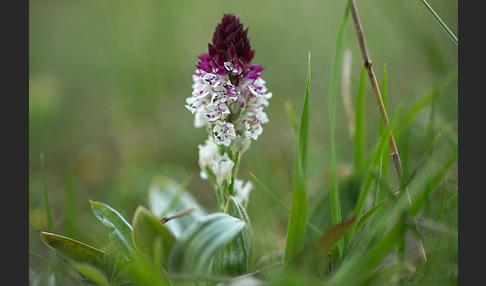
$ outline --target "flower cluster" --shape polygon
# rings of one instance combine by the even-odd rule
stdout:
[[[250,139],[256,140],[262,132],[261,124],[268,122],[267,115],[263,110],[269,103],[272,94],[267,92],[265,81],[261,78],[262,66],[249,64],[254,54],[247,37],[248,29],[243,30],[243,26],[235,16],[230,14],[225,14],[213,35],[213,44],[208,45],[208,53],[200,56],[196,66],[197,68],[193,75],[193,90],[192,95],[186,99],[186,106],[195,116],[194,126],[199,127],[206,127],[218,145],[230,146],[235,141],[240,143],[238,148],[243,148],[247,146]]]
[[[247,150],[252,140],[256,140],[263,130],[261,125],[269,121],[263,109],[268,106],[272,93],[267,92],[266,83],[261,77],[263,66],[250,64],[254,54],[249,43],[248,35],[248,28],[244,29],[238,18],[231,14],[224,14],[213,35],[212,44],[208,44],[208,52],[199,56],[193,76],[192,95],[186,99],[186,108],[195,115],[194,123],[195,127],[205,127],[208,132],[209,136],[204,145],[199,145],[199,158],[198,162],[201,169],[200,175],[204,179],[212,178],[217,186],[231,186],[228,193],[237,197],[242,201],[247,201],[249,192],[253,187],[250,182],[245,183],[235,177],[235,169],[238,165],[239,155]]]

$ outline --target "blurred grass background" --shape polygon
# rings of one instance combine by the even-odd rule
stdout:
[[[305,91],[308,52],[312,53],[312,64],[309,153],[309,197],[328,189],[329,171],[328,87],[332,55],[345,1],[132,1],[46,1],[29,1],[29,249],[47,257],[49,250],[37,237],[37,230],[47,228],[44,204],[40,153],[44,155],[47,181],[54,231],[99,247],[107,240],[106,230],[94,217],[88,204],[89,199],[105,202],[118,210],[130,221],[137,204],[147,205],[147,189],[153,177],[164,173],[181,181],[191,178],[187,189],[210,210],[215,210],[215,200],[210,184],[200,179],[197,161],[198,147],[207,137],[205,130],[193,128],[193,115],[183,107],[191,91],[192,78],[197,56],[206,52],[214,30],[224,13],[234,13],[249,30],[250,43],[256,52],[252,63],[264,65],[263,77],[273,96],[266,111],[271,122],[263,126],[264,132],[243,157],[238,177],[249,180],[249,170],[290,205],[292,188],[295,142],[285,112],[285,102],[289,101],[299,115]],[[389,114],[398,108],[407,108],[435,84],[457,69],[458,49],[435,21],[420,1],[357,1],[372,61],[379,81],[383,73],[383,65],[387,65]],[[251,196],[249,210],[256,236],[273,249],[283,246],[288,216],[255,182],[256,187]],[[434,107],[436,128],[449,130],[449,136],[457,144],[457,79],[442,92]],[[338,97],[336,113],[336,156],[340,172],[344,177],[352,171],[353,143],[349,136],[342,101]],[[430,110],[426,109],[415,117],[405,139],[396,134],[399,151],[402,140],[408,140],[406,159],[410,168],[415,166],[425,151],[427,120]],[[352,52],[351,92],[354,100],[361,67],[361,57],[353,25],[349,22],[344,46]],[[380,121],[371,90],[366,88],[367,151],[377,142]],[[458,25],[457,0],[449,1],[430,0],[430,4],[457,36]],[[65,224],[71,212],[75,223],[69,227]],[[69,204],[68,189],[74,191],[74,200]]]

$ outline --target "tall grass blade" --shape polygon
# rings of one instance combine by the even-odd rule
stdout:
[[[346,27],[350,9],[350,3],[346,1],[345,11],[340,24],[333,57],[329,88],[329,113],[330,135],[330,153],[331,175],[330,190],[331,212],[333,224],[335,225],[341,222],[341,212],[339,198],[337,179],[336,161],[335,138],[335,103],[337,94],[339,69],[344,50],[344,42]],[[341,254],[343,246],[342,242],[338,242],[338,250]]]
[[[307,157],[308,141],[309,115],[309,89],[311,74],[311,65],[310,63],[311,55],[309,52],[308,59],[308,68],[306,90],[300,126],[295,166],[295,177],[292,204],[287,231],[284,258],[284,263],[287,264],[296,254],[302,250],[304,242],[305,236],[307,216],[307,201],[305,183]]]
[[[291,128],[292,131],[295,138],[296,140],[298,137],[298,125],[295,113],[293,109],[292,104],[288,101],[286,101],[285,104],[285,108],[287,117],[289,121]]]
[[[362,172],[363,166],[366,150],[366,127],[365,104],[365,98],[366,76],[366,69],[362,66],[358,87],[356,104],[355,109],[356,119],[355,126],[356,126],[354,148],[354,169],[359,178]]]
[[[458,43],[458,39],[455,35],[443,21],[440,17],[428,3],[426,0],[421,0],[424,5],[427,9],[433,16],[439,24],[443,29],[456,45],[457,47]]]
[[[66,215],[66,236],[70,237],[74,236],[75,226],[75,169],[73,168],[68,171],[66,178],[66,205],[65,209]]]
[[[274,192],[269,189],[268,188],[265,184],[258,179],[253,173],[249,172],[250,175],[263,189],[268,194],[285,210],[290,214],[291,211],[289,207],[286,206],[284,202],[283,203]]]
[[[383,177],[386,181],[388,178],[389,154],[384,152],[381,159],[379,171],[379,179],[380,181]],[[383,104],[385,108],[386,111],[387,107],[387,72],[386,63],[384,66],[382,84],[382,96]],[[387,195],[387,193],[382,190],[381,191],[380,184],[377,184],[375,192],[375,202],[381,201],[385,199]],[[379,125],[379,127],[380,133],[383,129],[383,125]]]
[[[53,231],[52,221],[50,208],[48,192],[46,175],[45,171],[44,156],[42,152],[40,156],[43,180],[43,187],[44,193],[45,207],[47,222],[48,231],[51,232]]]

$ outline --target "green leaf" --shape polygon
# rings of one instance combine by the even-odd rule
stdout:
[[[59,254],[65,258],[79,263],[86,263],[94,266],[98,268],[98,269],[102,269],[103,265],[103,259],[107,254],[100,250],[88,245],[73,239],[67,237],[52,233],[40,231],[38,233],[43,242],[48,246],[54,250]]]
[[[310,61],[311,55],[309,52],[308,59],[308,68],[306,90],[300,126],[295,166],[295,174],[293,195],[291,211],[288,224],[284,257],[284,262],[287,263],[302,249],[304,243],[307,218],[307,201],[305,183],[308,142],[309,114],[309,90],[311,74],[311,68]]]
[[[181,217],[167,222],[165,226],[173,233],[176,238],[190,225],[198,218],[206,214],[205,210],[189,192],[185,191],[181,185],[175,181],[165,176],[159,176],[152,181],[149,188],[149,209],[155,216],[160,217],[182,211],[188,209],[193,208],[195,210]]]
[[[109,206],[103,203],[90,200],[91,207],[94,214],[101,222],[113,230],[110,234],[110,238],[112,242],[114,247],[125,259],[129,260],[137,255],[137,251],[133,242],[132,235],[132,228],[130,224],[115,210]]]
[[[235,236],[230,242],[217,252],[212,263],[212,270],[213,274],[230,276],[232,277],[248,273],[250,271],[252,255],[252,236],[250,222],[246,210],[237,199],[230,195],[228,198],[228,202],[224,212],[236,218],[243,220],[246,224],[242,231]]]
[[[177,240],[173,247],[169,257],[169,262],[168,269],[170,273],[201,274],[207,274],[212,259],[215,253],[233,239],[246,225],[244,221],[223,213],[214,213],[200,217],[189,226],[181,235]]]
[[[138,249],[153,259],[159,255],[159,253],[154,253],[155,248],[160,251],[161,259],[158,263],[162,262],[161,266],[165,268],[167,264],[169,254],[172,247],[175,242],[175,236],[163,225],[159,219],[142,206],[139,206],[135,212],[132,225],[133,225],[133,241]]]

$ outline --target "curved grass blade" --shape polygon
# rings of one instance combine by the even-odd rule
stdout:
[[[113,230],[109,235],[114,247],[125,259],[129,260],[137,255],[137,251],[133,242],[132,235],[132,228],[130,224],[115,210],[109,206],[103,203],[90,200],[91,207],[94,214],[101,222]]]
[[[213,213],[199,218],[195,221],[183,232],[174,245],[169,256],[169,260],[168,267],[169,273],[181,273],[194,275],[207,274],[212,259],[215,253],[233,239],[246,225],[244,221],[223,213]]]
[[[292,204],[287,231],[284,258],[284,263],[288,263],[302,248],[304,243],[307,217],[307,201],[305,183],[307,157],[309,118],[309,89],[311,73],[311,68],[310,61],[311,55],[309,52],[308,59],[308,68],[306,90],[300,126],[295,166],[295,174]]]
[[[104,257],[108,254],[100,250],[86,244],[70,238],[56,234],[47,232],[39,231],[38,233],[43,242],[48,246],[66,259],[80,263],[84,263],[92,265],[98,269],[102,269]]]

